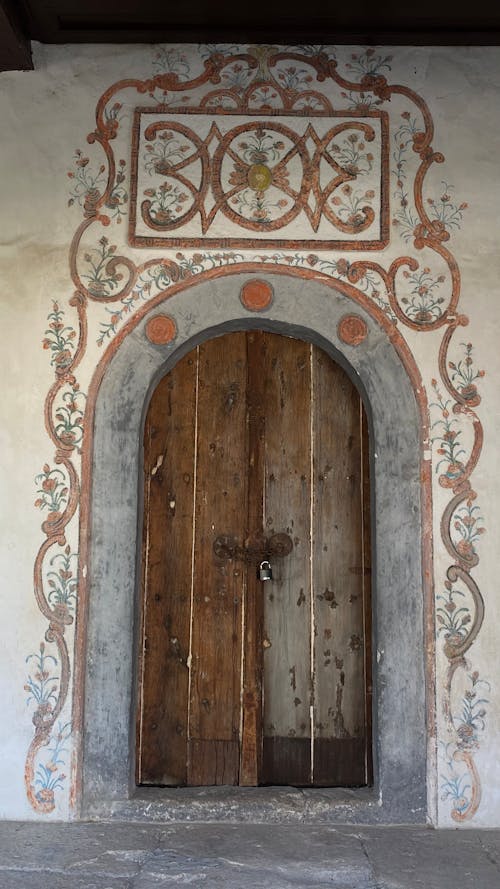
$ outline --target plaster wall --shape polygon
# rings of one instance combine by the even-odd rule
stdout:
[[[95,106],[111,85],[132,77],[143,82],[174,67],[183,84],[202,74],[207,48],[126,46],[48,47],[34,44],[35,71],[0,74],[2,200],[0,207],[0,281],[3,345],[2,495],[0,509],[1,603],[3,607],[0,746],[4,766],[0,803],[0,817],[68,819],[75,816],[79,755],[79,702],[73,700],[74,678],[84,654],[82,635],[75,650],[75,605],[85,571],[76,572],[83,541],[79,523],[80,477],[89,484],[88,453],[80,436],[87,393],[98,386],[97,366],[103,367],[127,325],[159,308],[185,331],[192,322],[179,294],[169,308],[169,287],[237,263],[253,264],[260,278],[270,263],[304,272],[303,300],[307,301],[307,279],[338,281],[349,311],[355,309],[354,288],[367,312],[382,311],[388,342],[393,324],[421,378],[431,433],[422,422],[422,467],[432,460],[432,533],[424,542],[423,603],[428,685],[427,818],[442,826],[500,826],[500,778],[496,766],[500,741],[500,709],[497,696],[496,529],[500,511],[497,453],[500,411],[496,390],[500,317],[497,295],[498,155],[500,124],[495,113],[500,71],[497,50],[485,48],[378,48],[368,55],[363,47],[325,48],[346,83],[320,82],[304,58],[308,48],[293,48],[303,59],[283,62],[281,83],[287,96],[321,88],[338,110],[360,102],[360,91],[388,115],[387,244],[368,245],[368,237],[342,233],[332,246],[316,246],[308,225],[306,247],[298,221],[279,247],[258,244],[263,232],[239,225],[232,216],[217,217],[207,235],[220,242],[207,245],[193,228],[175,233],[185,244],[160,241],[165,234],[151,228],[154,243],[137,244],[127,225],[131,197],[130,174],[134,108],[146,105],[161,117],[162,88],[112,95],[107,105],[109,120],[120,119],[116,139],[85,139],[95,128]],[[432,148],[440,157],[417,156],[406,126],[415,118],[418,133],[425,115],[405,89],[422,98],[433,120]],[[391,284],[377,271],[349,276],[344,264],[366,261],[387,269],[402,256],[420,265],[403,264]],[[420,217],[415,196],[420,188],[425,212],[444,226],[415,234]],[[402,87],[389,95],[372,79],[361,90],[348,87],[370,73]],[[116,164],[108,208],[101,206],[93,188],[102,195],[109,184],[110,149]],[[112,263],[116,253],[139,269],[136,288],[124,293],[132,265]],[[167,100],[179,103],[189,92],[169,89]],[[246,239],[245,246],[227,247],[228,238]],[[217,87],[213,82],[199,86],[197,96]],[[415,225],[408,233],[403,222],[409,211]],[[266,121],[272,115],[262,99],[259,108]],[[325,242],[329,229],[323,219],[318,230]],[[434,610],[425,598],[424,587],[433,592]],[[148,172],[141,171],[140,187],[149,186]],[[148,274],[163,262],[164,276]],[[207,327],[217,305],[206,307]],[[262,73],[267,60],[254,51]],[[378,194],[373,199],[376,213],[383,201]],[[422,540],[414,539],[415,552],[422,553]]]

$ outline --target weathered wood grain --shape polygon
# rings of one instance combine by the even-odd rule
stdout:
[[[187,356],[160,382],[151,401],[145,423],[144,452],[143,593],[143,630],[139,732],[139,783],[182,784],[187,781],[188,658],[189,654],[191,575],[190,569],[193,526],[193,505],[195,422],[196,353]]]
[[[301,341],[267,334],[263,338],[261,350],[262,367],[265,378],[265,436],[266,458],[264,508],[264,521],[267,532],[286,532],[293,538],[294,546],[293,553],[274,565],[274,582],[266,586],[264,613],[264,738],[282,738],[282,748],[287,739],[310,738],[311,671],[310,644],[310,513],[311,491],[310,391],[311,383],[310,360],[310,345]],[[307,783],[310,775],[310,755],[307,743],[299,748],[306,751],[300,770],[296,768],[296,783]],[[274,767],[270,758],[270,752],[280,747],[268,744],[263,781],[272,784]]]
[[[247,507],[246,438],[246,341],[244,332],[214,339],[199,347],[198,426],[193,596],[189,738],[206,742],[205,750],[211,741],[239,742],[240,727],[243,566],[239,562],[217,560],[212,549],[215,537],[230,534],[241,543],[245,535]],[[206,756],[204,774],[202,763],[198,763],[194,775],[192,757],[188,769],[188,783],[217,784],[218,777],[213,771],[213,757]],[[227,783],[238,782],[238,768],[230,778],[225,769]]]
[[[190,784],[194,786],[205,785],[234,785],[238,783],[239,758],[239,741],[217,740],[212,739],[208,740],[191,739],[189,743],[189,766]]]
[[[150,404],[145,427],[142,686],[138,725],[139,764],[138,779],[142,783],[203,785],[222,784],[360,785],[372,781],[371,746],[370,490],[368,426],[359,393],[344,372],[321,350],[298,340],[258,331],[226,335],[207,342],[188,355],[159,384]],[[241,550],[276,532],[288,532],[294,543],[292,554],[272,562],[273,581],[265,585],[257,579],[258,558],[245,562]],[[216,557],[212,544],[221,535],[240,548],[238,558]]]
[[[257,576],[257,560],[246,566],[245,577],[244,666],[243,679],[240,784],[246,786],[258,785],[262,771],[263,637],[264,588]],[[247,459],[248,494],[246,544],[251,547],[256,540],[263,535],[263,510],[265,459],[265,377],[262,371],[261,359],[262,343],[265,336],[261,331],[247,333],[247,434],[248,438]]]
[[[313,390],[314,470],[313,512],[315,557],[313,562],[315,639],[314,652],[314,760],[314,783],[362,783],[356,753],[359,738],[365,738],[365,688],[363,575],[365,570],[362,542],[362,472],[360,395],[343,370],[319,350],[315,350]],[[364,751],[362,772],[364,777]]]

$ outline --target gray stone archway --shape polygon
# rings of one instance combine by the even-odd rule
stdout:
[[[246,310],[238,299],[242,285],[254,276],[249,271],[225,270],[220,276],[198,281],[150,309],[122,341],[106,367],[95,401],[92,463],[90,486],[88,560],[88,606],[82,749],[82,787],[81,812],[84,817],[153,817],[161,819],[310,820],[399,823],[424,821],[427,813],[426,766],[427,756],[424,645],[424,593],[422,575],[421,418],[412,383],[398,352],[379,322],[366,309],[322,279],[303,280],[302,276],[257,270],[273,287],[274,301],[268,310],[258,313]],[[148,799],[134,787],[134,712],[137,602],[138,520],[140,513],[141,442],[145,407],[157,380],[197,343],[226,331],[253,327],[284,333],[317,343],[346,369],[363,396],[371,424],[373,523],[374,777],[374,788],[359,790],[298,790],[259,788],[170,789],[151,792]],[[176,320],[177,336],[169,346],[153,346],[144,333],[147,319],[166,312]],[[338,338],[337,327],[343,315],[355,312],[367,325],[367,337],[356,345],[347,345]]]

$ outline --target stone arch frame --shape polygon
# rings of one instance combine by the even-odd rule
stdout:
[[[311,272],[244,264],[215,270],[178,285],[151,301],[116,337],[97,369],[89,393],[90,421],[83,461],[81,527],[83,573],[87,575],[77,620],[77,647],[75,663],[75,721],[81,737],[76,787],[82,817],[143,815],[147,804],[134,790],[134,706],[135,625],[137,620],[138,517],[141,513],[139,488],[142,430],[146,406],[158,379],[197,343],[230,330],[258,328],[314,341],[344,367],[362,395],[370,421],[373,495],[373,606],[374,694],[373,731],[374,785],[372,789],[296,791],[301,800],[290,808],[289,793],[275,795],[270,816],[268,788],[254,788],[251,793],[204,794],[198,800],[181,788],[159,792],[152,805],[156,817],[228,820],[227,794],[238,802],[232,816],[237,820],[266,819],[399,823],[424,822],[427,816],[427,743],[433,729],[433,646],[429,629],[432,624],[429,463],[423,449],[427,428],[427,406],[419,374],[407,345],[382,311],[351,286]],[[247,310],[238,299],[243,286],[257,274],[272,286],[273,302],[262,312]],[[166,310],[175,323],[177,337],[167,345],[153,345],[144,334],[147,321]],[[366,338],[350,344],[339,338],[339,322],[352,311],[366,323]]]

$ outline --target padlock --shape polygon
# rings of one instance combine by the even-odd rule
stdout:
[[[272,581],[272,570],[270,562],[268,560],[264,560],[259,564],[258,575],[258,579],[263,582]]]

